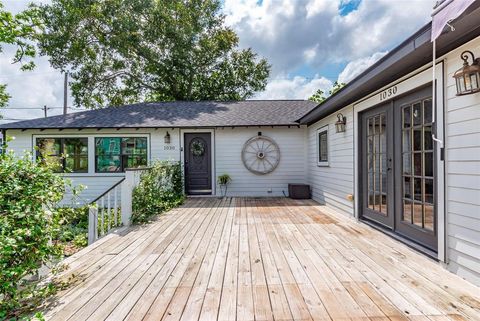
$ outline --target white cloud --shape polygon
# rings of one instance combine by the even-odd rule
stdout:
[[[15,48],[8,46],[3,46],[4,51],[0,60],[0,83],[7,83],[7,91],[12,97],[9,102],[9,108],[32,108],[27,110],[21,109],[0,109],[0,111],[4,118],[23,119],[30,119],[44,116],[44,112],[40,109],[45,105],[48,107],[59,107],[63,106],[63,99],[64,77],[61,73],[52,69],[46,57],[40,57],[35,59],[36,67],[33,71],[20,71],[20,64],[11,64],[11,58],[14,54]],[[62,108],[53,108],[48,110],[48,115],[53,115],[62,113]],[[70,106],[72,101],[69,97]]]
[[[224,9],[227,23],[239,34],[241,47],[250,47],[271,62],[273,66],[272,78],[280,74],[290,73],[306,65],[315,72],[332,63],[344,63],[371,55],[376,52],[388,50],[398,44],[430,19],[430,15],[435,0],[405,0],[401,1],[381,0],[362,0],[357,9],[344,16],[340,15],[339,6],[343,1],[325,0],[297,0],[293,8],[291,0],[225,0]],[[314,55],[304,55],[312,48],[317,48],[314,56],[311,60],[305,59]]]
[[[307,99],[315,92],[319,89],[322,89],[326,93],[332,86],[332,81],[317,75],[312,79],[300,76],[296,76],[290,79],[280,77],[271,79],[267,85],[266,90],[256,95],[253,99]]]
[[[356,59],[347,64],[343,71],[339,75],[337,80],[341,83],[348,83],[357,76],[384,56],[388,52],[377,52],[372,55],[368,57]]]
[[[313,47],[305,50],[304,53],[304,58],[306,62],[310,62],[311,61],[315,58],[317,53],[318,45],[317,45]]]
[[[241,47],[245,48],[250,47],[262,57],[266,57],[273,66],[271,78],[265,92],[257,94],[255,98],[270,99],[295,98],[307,98],[319,88],[329,91],[332,81],[321,76],[320,70],[332,64],[347,64],[339,76],[340,81],[350,80],[356,75],[379,58],[381,54],[398,44],[429,20],[435,0],[362,0],[357,9],[344,16],[340,15],[339,6],[351,0],[224,0],[224,12],[226,16],[226,23],[238,33]],[[51,68],[46,58],[36,59],[37,67],[33,72],[22,73],[18,67],[9,63],[13,53],[7,49],[0,55],[0,83],[7,83],[9,92],[13,97],[10,105],[22,107],[61,106],[63,102],[63,76]],[[1,111],[6,117],[19,118],[42,117],[42,110],[12,111]],[[30,0],[2,1],[7,9],[17,13],[27,6]],[[295,75],[298,70],[306,70],[308,74],[319,74],[312,79],[308,79],[300,75],[286,80],[283,75]],[[52,114],[60,113],[62,109],[48,111]],[[323,75],[335,80],[333,75]]]

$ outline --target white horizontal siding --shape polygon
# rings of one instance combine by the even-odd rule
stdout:
[[[353,110],[350,106],[340,111],[347,119],[346,131],[343,133],[336,133],[335,124],[337,120],[336,113],[329,116],[308,127],[308,181],[312,188],[312,197],[317,201],[333,208],[340,212],[350,216],[354,215],[354,203],[346,198],[349,194],[353,195],[354,189],[353,134]],[[318,166],[317,159],[317,129],[321,128],[328,125],[329,130],[328,133],[328,160],[329,166]]]
[[[289,127],[281,127],[275,128],[266,127],[262,128],[233,128],[217,129],[214,136],[215,142],[215,170],[216,176],[227,172],[233,180],[229,187],[229,195],[236,196],[282,196],[284,192],[288,194],[288,183],[306,183],[305,142],[305,128]],[[168,129],[172,141],[165,149],[164,137],[166,133],[166,129],[133,129],[111,130],[107,129],[97,130],[79,130],[46,130],[8,131],[8,136],[15,136],[14,140],[9,144],[9,149],[13,150],[19,155],[33,151],[32,141],[36,135],[49,136],[73,136],[90,137],[114,135],[148,135],[150,147],[149,151],[150,161],[159,160],[180,160],[182,152],[180,146],[180,129]],[[245,142],[250,138],[257,135],[259,131],[275,140],[280,147],[281,157],[280,163],[275,171],[266,175],[256,175],[248,171],[244,166],[241,160],[241,151]],[[99,196],[125,176],[120,173],[113,174],[107,173],[95,173],[94,158],[94,146],[90,145],[89,150],[90,159],[89,166],[89,173],[81,174],[66,174],[65,177],[69,178],[74,185],[82,185],[86,187],[77,200],[81,203],[87,203]],[[71,198],[67,197],[63,203],[69,203]],[[218,195],[221,191],[217,189]]]
[[[23,156],[27,152],[33,152],[32,143],[32,131],[11,130],[7,130],[7,137],[11,140],[7,144],[8,146],[7,151],[11,151],[15,152],[15,154],[19,156]]]
[[[169,148],[165,148],[164,137],[167,131],[164,129],[124,129],[120,130],[108,129],[84,129],[82,130],[46,130],[42,131],[38,130],[28,130],[24,131],[16,130],[8,130],[6,134],[14,139],[8,143],[8,150],[13,150],[19,157],[26,152],[34,153],[34,149],[32,145],[34,138],[40,135],[45,136],[57,137],[66,136],[90,137],[107,136],[128,136],[135,135],[145,136],[149,138],[149,151],[150,161],[161,160],[167,160],[178,161],[180,158],[180,150],[179,129],[169,129],[168,131],[171,137],[171,144],[168,146],[174,146],[174,149]],[[125,176],[121,173],[95,173],[94,154],[94,147],[91,143],[89,146],[89,172],[80,174],[65,174],[64,176],[71,181],[73,186],[83,185],[85,188],[80,194],[77,201],[81,204],[89,203],[107,190]],[[67,193],[65,198],[62,204],[69,204],[73,201],[70,193]]]
[[[456,89],[453,74],[462,66],[463,62],[460,58],[460,53],[465,50],[471,50],[476,56],[480,55],[480,37],[473,41],[449,53],[446,58],[446,147],[447,195],[447,243],[448,269],[480,286],[480,94],[475,94],[463,96],[456,96]]]
[[[263,128],[220,128],[215,131],[215,171],[217,176],[227,173],[231,176],[232,181],[228,187],[228,195],[245,196],[283,196],[283,193],[288,194],[288,183],[306,183],[305,144],[305,135],[306,129],[294,127],[289,128],[285,127],[271,128],[265,127]],[[257,175],[250,172],[243,164],[241,157],[241,153],[244,145],[247,140],[258,135],[259,130],[265,136],[272,138],[279,146],[281,157],[278,167],[271,173],[264,175]],[[218,185],[216,191],[218,196],[221,193]]]

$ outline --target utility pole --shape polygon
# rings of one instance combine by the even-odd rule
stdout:
[[[47,117],[47,107],[45,104],[43,108],[44,112],[44,117]]]
[[[64,99],[63,114],[66,115],[67,113],[67,108],[68,110],[67,103],[68,105],[67,101],[68,97],[67,98],[68,82],[68,72],[69,71],[65,72],[64,83]]]

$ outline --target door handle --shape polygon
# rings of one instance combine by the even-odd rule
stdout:
[[[387,171],[391,171],[392,167],[391,165],[392,163],[392,158],[389,158],[388,161]]]

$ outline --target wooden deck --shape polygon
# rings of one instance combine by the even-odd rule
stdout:
[[[242,198],[191,198],[181,207],[162,216],[155,222],[146,226],[132,228],[126,233],[109,235],[68,259],[69,269],[63,277],[73,276],[76,283],[58,295],[46,312],[47,319],[58,320],[318,320],[480,320],[480,289],[466,282],[444,269],[438,264],[379,232],[354,220],[332,212],[312,201],[296,201],[278,198],[264,199]]]

